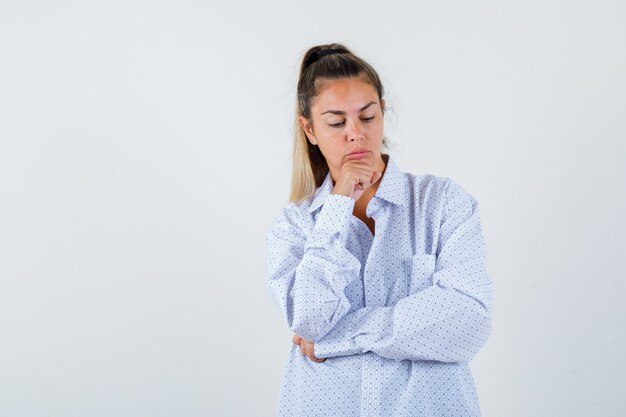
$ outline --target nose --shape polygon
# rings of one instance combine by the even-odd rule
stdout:
[[[354,141],[358,139],[364,139],[363,134],[357,122],[352,122],[349,129],[348,134],[347,132],[349,141]]]

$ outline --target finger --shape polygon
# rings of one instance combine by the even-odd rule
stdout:
[[[292,342],[297,345],[299,345],[301,342],[302,338],[296,334],[292,339]]]
[[[308,358],[312,361],[317,362],[321,362],[325,359],[321,358],[317,358],[315,355],[314,347],[314,343],[306,343],[306,349]]]
[[[382,177],[382,172],[376,171],[374,171],[371,178],[371,183],[374,184]]]
[[[311,360],[314,360],[314,354],[311,348],[311,347],[310,343],[306,342],[301,345],[301,348],[304,352],[307,358]]]
[[[320,362],[324,360],[323,358],[319,358],[316,356],[315,355],[314,348],[312,345],[310,350],[311,354],[311,357],[313,361]]]
[[[371,185],[370,181],[366,179],[362,179],[359,185],[357,186],[361,187],[362,190],[364,190],[370,187]],[[369,178],[368,176],[367,178]]]
[[[327,359],[325,358],[319,358],[314,355],[310,355],[312,356],[311,360],[314,362],[323,362]]]
[[[372,175],[373,171],[373,169],[369,167],[349,167],[346,171],[346,175],[347,175],[351,176],[354,180],[355,178],[362,179],[370,179]]]

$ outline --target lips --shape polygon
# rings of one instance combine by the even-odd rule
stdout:
[[[370,152],[366,150],[358,150],[348,154],[347,157],[349,159],[359,159],[364,157]]]

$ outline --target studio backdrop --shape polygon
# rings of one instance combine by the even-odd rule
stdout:
[[[275,416],[282,374],[293,337],[267,292],[265,233],[289,197],[296,80],[300,57],[312,45],[341,41],[377,68],[386,90],[385,130],[392,156],[402,171],[451,177],[479,201],[486,244],[488,273],[494,284],[493,327],[489,340],[470,364],[484,417],[625,416],[625,280],[626,98],[626,6],[620,1],[416,1],[309,2],[91,1],[6,1],[0,3],[0,417],[124,417]]]

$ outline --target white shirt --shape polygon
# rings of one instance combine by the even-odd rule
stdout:
[[[291,345],[284,371],[278,407],[278,416],[387,416],[480,416],[480,408],[468,363],[486,341],[490,332],[493,289],[485,267],[486,250],[480,225],[477,201],[458,184],[447,177],[401,173],[390,157],[381,182],[365,213],[375,221],[374,237],[366,224],[353,215],[354,199],[333,193],[330,173],[314,196],[302,202],[287,204],[267,233],[269,294],[278,306],[287,325],[294,333],[314,342],[315,357],[328,359],[319,363],[309,360],[295,344]]]

